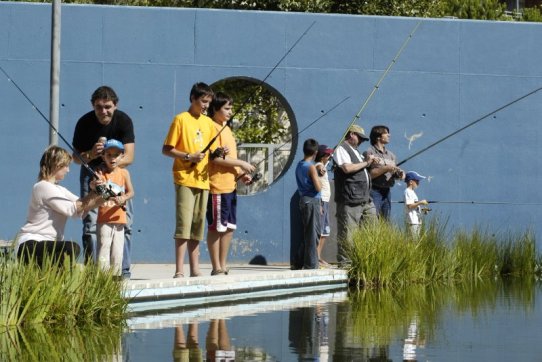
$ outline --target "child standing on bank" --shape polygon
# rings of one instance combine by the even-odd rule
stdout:
[[[327,166],[331,156],[333,154],[333,150],[326,145],[320,145],[318,148],[318,152],[315,159],[315,166],[318,172],[319,179],[321,184],[321,203],[322,207],[321,220],[321,234],[317,249],[319,262],[320,266],[325,268],[331,266],[322,257],[322,252],[325,241],[330,234],[329,207],[329,203],[331,195],[331,191],[329,179],[328,177]]]
[[[414,190],[418,187],[420,182],[424,177],[413,171],[408,171],[405,176],[405,182],[407,186],[404,193],[404,197],[406,217],[407,224],[413,236],[418,238],[422,222],[420,205],[427,205],[429,201],[425,200],[418,201],[418,196]]]
[[[175,116],[172,122],[162,148],[162,154],[173,158],[173,177],[175,186],[176,226],[174,234],[176,266],[174,278],[184,277],[184,258],[187,247],[189,252],[190,272],[190,277],[196,277],[201,275],[199,268],[199,244],[204,236],[206,210],[210,185],[209,180],[209,152],[202,152],[210,143],[217,133],[214,122],[205,114],[213,98],[213,91],[207,84],[199,82],[193,85],[190,94],[190,106],[188,110]],[[211,149],[215,149],[217,145],[211,145]]]
[[[236,214],[237,200],[236,187],[238,178],[247,185],[251,180],[250,174],[256,169],[253,165],[237,158],[237,145],[231,130],[227,124],[232,116],[233,99],[222,92],[217,92],[213,98],[208,113],[214,122],[216,129],[220,134],[216,142],[218,147],[229,151],[224,157],[215,157],[209,165],[210,185],[210,194],[208,199],[207,212],[208,229],[207,236],[207,244],[212,265],[211,276],[226,274],[230,273],[226,263],[230,245],[236,225]]]
[[[304,158],[298,164],[295,172],[298,191],[300,198],[299,204],[303,225],[303,240],[299,247],[294,258],[293,269],[318,269],[319,266],[317,249],[321,232],[321,193],[321,185],[315,165],[314,160],[318,151],[318,142],[313,139],[307,139],[304,143],[303,148]]]
[[[105,269],[112,269],[115,276],[121,276],[124,243],[124,228],[127,221],[126,210],[124,206],[128,200],[134,196],[134,192],[129,173],[127,169],[118,167],[124,155],[124,145],[119,140],[111,139],[105,142],[102,156],[104,163],[99,166],[98,173],[105,182],[105,186],[119,196],[111,198],[107,201],[98,209],[97,226],[98,256],[98,262],[101,267]]]

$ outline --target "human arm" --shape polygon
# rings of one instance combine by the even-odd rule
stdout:
[[[224,158],[220,158],[218,157],[213,159],[212,162],[217,165],[228,167],[232,167],[233,168],[238,167],[246,174],[250,174],[254,172],[256,168],[251,164],[245,161],[238,159],[231,158],[227,156]]]
[[[340,167],[344,173],[349,174],[357,172],[366,168],[373,164],[375,158],[372,155],[367,157],[367,159],[359,163],[354,164],[352,163],[345,163],[340,166]]]
[[[322,187],[319,179],[318,172],[315,166],[316,165],[310,165],[308,170],[308,174],[313,184],[316,191],[319,192],[320,192]]]
[[[134,191],[133,186],[131,181],[131,177],[128,171],[124,169],[124,186],[125,190],[123,194],[119,195],[114,198],[116,205],[120,206],[125,205],[127,201],[134,197]]]
[[[375,161],[375,157],[373,155],[369,155],[364,159],[360,154],[358,159],[362,162],[357,163],[353,163],[350,155],[342,145],[335,150],[334,159],[336,164],[344,173],[348,174],[355,173],[368,167]]]
[[[197,163],[205,158],[205,154],[201,152],[194,153],[190,153],[182,151],[176,150],[173,146],[164,144],[162,148],[162,154],[169,157],[182,159],[182,160],[193,163]]]
[[[410,203],[406,203],[407,208],[411,210],[416,208],[421,205],[428,205],[428,201],[424,199],[425,200],[415,201]]]

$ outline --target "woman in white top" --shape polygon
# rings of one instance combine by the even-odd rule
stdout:
[[[71,154],[63,148],[56,146],[51,146],[44,153],[40,161],[40,167],[38,182],[34,185],[26,222],[18,234],[17,238],[16,253],[18,258],[26,262],[34,258],[38,264],[42,266],[44,255],[51,255],[54,261],[63,262],[64,254],[75,258],[79,255],[80,248],[75,242],[63,241],[65,224],[69,217],[79,218],[91,209],[97,207],[103,203],[103,198],[95,193],[89,193],[83,200],[58,184],[69,171],[69,165],[72,160]],[[94,180],[90,186],[95,187]]]

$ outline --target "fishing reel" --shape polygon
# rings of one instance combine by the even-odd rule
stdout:
[[[421,212],[425,215],[426,215],[431,211],[433,210],[430,208],[424,207],[426,208],[421,208]]]
[[[112,189],[103,184],[101,184],[95,186],[95,192],[102,197],[106,201],[110,199],[121,195],[120,194],[116,194]],[[120,208],[125,211],[126,211],[126,209],[125,205],[121,205]]]
[[[99,195],[105,200],[109,200],[109,198],[118,196],[116,195],[115,195],[113,191],[105,186],[104,184],[100,184],[95,186],[95,192]]]
[[[262,173],[258,172],[253,175],[252,176],[250,183],[247,185],[252,185],[252,184],[257,182],[262,179]]]
[[[211,160],[213,160],[217,158],[220,158],[225,159],[226,153],[224,148],[220,147],[218,147],[212,152],[211,152],[210,156]]]

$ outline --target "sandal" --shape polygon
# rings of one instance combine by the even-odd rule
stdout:
[[[185,275],[181,272],[176,272],[173,277],[174,278],[183,278],[184,276]]]
[[[190,277],[198,277],[203,275],[199,272],[195,272],[197,273],[190,274]]]
[[[212,270],[211,272],[211,276],[222,275],[220,274],[225,274],[225,271],[219,269],[217,270]]]

